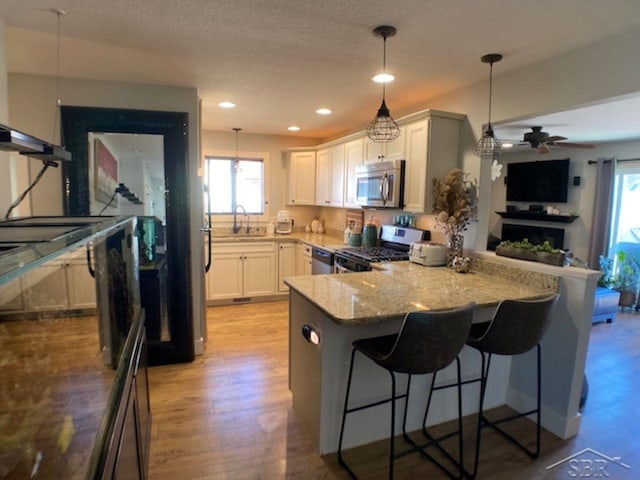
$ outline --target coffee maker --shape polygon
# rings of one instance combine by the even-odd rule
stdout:
[[[282,210],[277,213],[275,229],[275,233],[285,234],[291,233],[292,229],[292,220],[290,215],[290,211]]]

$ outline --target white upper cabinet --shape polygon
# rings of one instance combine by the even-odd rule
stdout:
[[[374,142],[366,136],[364,138],[364,163],[373,163],[383,161],[401,160],[405,158],[405,127],[401,125],[399,137],[392,142],[382,143]]]
[[[357,194],[356,187],[357,189],[355,173],[356,167],[363,164],[364,154],[364,138],[362,138],[345,143],[345,167],[344,171],[345,175],[344,186],[344,207],[353,208],[359,207],[356,196]]]
[[[316,170],[316,151],[305,151],[303,152],[289,152],[287,165],[288,183],[288,195],[286,203],[289,205],[315,205],[315,187],[316,182],[315,178]]]
[[[345,153],[344,143],[330,148],[319,150],[316,157],[316,204],[320,206],[343,207],[344,185],[344,175]]]
[[[458,115],[450,116],[434,116],[409,124],[405,126],[405,186],[404,195],[405,211],[416,213],[432,213],[433,203],[433,178],[443,178],[449,170],[459,166],[459,139],[461,122]]]
[[[356,195],[355,169],[359,165],[384,161],[405,160],[404,211],[431,214],[433,202],[432,183],[434,178],[442,178],[450,169],[460,166],[460,148],[459,143],[461,123],[465,115],[433,110],[426,110],[402,119],[399,138],[385,144],[374,142],[364,135],[358,137],[354,135],[344,139],[318,146],[318,150],[288,152],[289,193],[287,205],[309,205],[357,208]]]

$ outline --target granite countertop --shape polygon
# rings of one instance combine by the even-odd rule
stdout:
[[[541,275],[529,282],[526,270],[521,270],[524,281],[518,282],[511,279],[476,270],[462,275],[444,267],[426,267],[408,262],[394,262],[384,264],[384,269],[369,272],[342,274],[287,277],[285,283],[315,304],[338,324],[347,325],[373,323],[400,316],[415,310],[439,310],[460,306],[474,300],[479,307],[491,307],[506,299],[533,299],[557,291],[557,276]]]

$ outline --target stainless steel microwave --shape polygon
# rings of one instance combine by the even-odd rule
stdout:
[[[356,182],[357,188],[356,193],[358,205],[368,207],[401,208],[404,206],[403,201],[403,194],[405,163],[405,160],[396,160],[362,165],[356,166]]]

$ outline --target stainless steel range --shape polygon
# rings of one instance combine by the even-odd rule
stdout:
[[[335,252],[335,272],[340,273],[359,272],[372,270],[371,263],[394,261],[409,260],[409,248],[412,242],[426,241],[430,240],[430,231],[420,229],[390,225],[382,225],[379,241],[379,246],[373,247],[355,247],[342,249]]]

